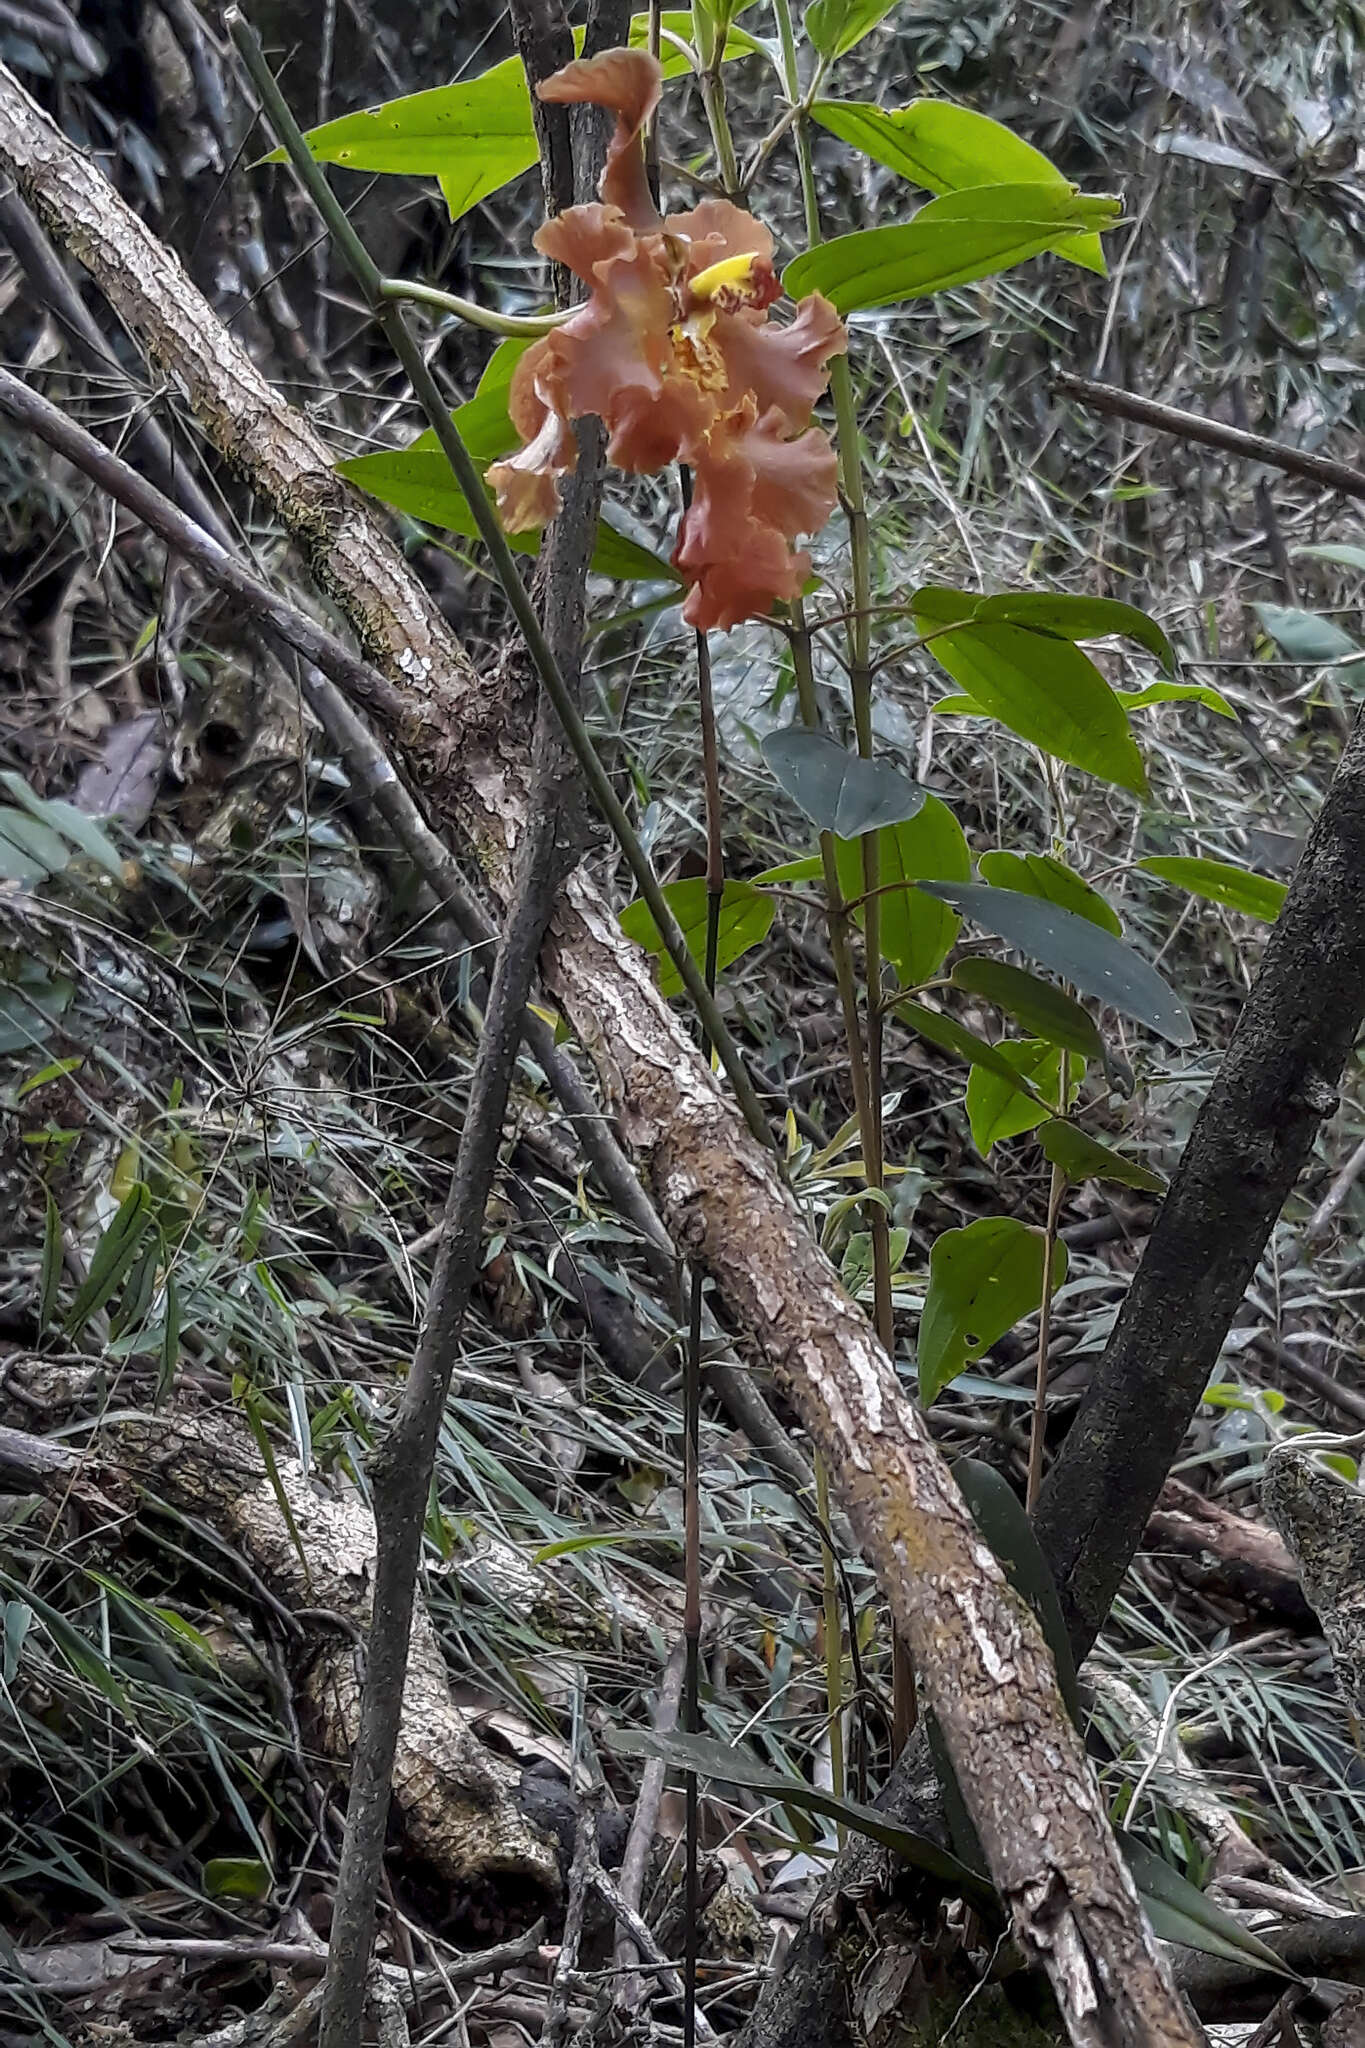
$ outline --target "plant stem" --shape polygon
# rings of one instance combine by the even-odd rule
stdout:
[[[631,869],[669,955],[726,1072],[751,1132],[765,1147],[772,1147],[772,1135],[751,1078],[698,968],[557,663],[483,483],[421,351],[409,333],[399,304],[382,296],[383,278],[313,157],[277,85],[255,33],[236,7],[226,11],[224,22],[260,96],[267,119],[385,333],[460,485],[540,680],[584,774],[590,792]]]
[[[823,1617],[828,1733],[830,1752],[831,1788],[836,1798],[845,1797],[846,1781],[843,1734],[842,1639],[842,1616],[837,1566],[829,1533],[830,1521],[828,1474],[824,1459],[817,1452],[814,1463],[817,1513],[823,1534],[822,1549],[823,1571]],[[845,1828],[840,1821],[836,1825],[839,1848],[844,1848]]]
[[[380,296],[387,301],[406,301],[449,313],[468,325],[503,336],[544,336],[570,317],[572,310],[529,316],[506,315],[449,292],[417,282],[385,276],[380,282]]]
[[[1031,1516],[1042,1484],[1046,1423],[1047,1379],[1054,1269],[1060,1212],[1067,1186],[1066,1176],[1060,1166],[1055,1163],[1052,1167],[1045,1231],[1034,1404],[1032,1413],[1025,1509]],[[1070,1093],[1070,1055],[1063,1049],[1060,1062],[1059,1114],[1065,1117]]]

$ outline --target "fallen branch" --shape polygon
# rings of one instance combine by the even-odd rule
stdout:
[[[679,1247],[708,1266],[732,1315],[783,1382],[830,1470],[853,1525],[916,1657],[987,1858],[1024,1954],[1047,1970],[1074,2041],[1090,2045],[1191,2043],[1194,2037],[1111,1836],[1099,1794],[1036,1626],[1008,1590],[888,1359],[835,1277],[773,1169],[664,1005],[592,880],[581,871],[571,880],[546,953],[547,973],[577,1031],[616,1090],[625,1134],[645,1157],[665,1222]],[[503,895],[526,820],[525,757],[508,703],[456,648],[436,607],[401,560],[374,512],[336,476],[310,425],[272,392],[168,253],[5,72],[0,71],[0,159],[57,239],[81,258],[143,347],[181,384],[210,437],[278,510],[377,665],[406,701],[384,728],[443,826],[465,831]]]

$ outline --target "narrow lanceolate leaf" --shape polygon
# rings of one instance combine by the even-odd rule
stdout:
[[[0,785],[35,819],[47,825],[116,880],[123,880],[123,863],[115,847],[100,827],[68,801],[58,798],[40,799],[19,774],[6,770],[0,777]]]
[[[1236,720],[1238,715],[1234,707],[1222,693],[1208,685],[1155,682],[1135,692],[1121,691],[1116,693],[1126,715],[1154,705],[1172,702],[1196,702],[1222,716]]]
[[[1193,895],[1268,922],[1275,921],[1283,904],[1289,885],[1275,878],[1231,864],[1203,858],[1152,856],[1137,863],[1142,870]]]
[[[658,1758],[677,1770],[690,1771],[755,1790],[767,1797],[834,1818],[903,1856],[909,1863],[946,1882],[979,1891],[982,1879],[931,1839],[889,1820],[875,1809],[840,1798],[816,1786],[758,1763],[740,1748],[705,1736],[638,1729],[606,1731],[606,1747],[619,1754]]]
[[[871,103],[821,99],[811,108],[815,120],[857,150],[937,195],[990,184],[1049,184],[1071,193],[1074,189],[1045,156],[1004,126],[984,115],[945,100],[922,99],[890,112]],[[1105,275],[1106,267],[1099,235],[1091,233],[1059,242],[1056,252],[1084,267]]]
[[[135,1182],[103,1233],[91,1259],[87,1277],[78,1290],[64,1323],[68,1336],[78,1336],[89,1321],[111,1297],[136,1259],[143,1239],[152,1222],[150,1190],[144,1182]]]
[[[1033,1088],[1031,1079],[1019,1072],[1007,1057],[1003,1049],[984,1040],[955,1018],[909,999],[895,1002],[894,1014],[927,1040],[972,1066],[984,1069],[1037,1104],[1041,1115],[1048,1115],[1054,1106]]]
[[[1044,1232],[1010,1217],[991,1217],[939,1235],[930,1254],[930,1280],[919,1331],[917,1351],[920,1401],[926,1408],[967,1363],[978,1357],[1040,1303],[1044,1262]],[[1053,1291],[1066,1276],[1065,1245],[1059,1242],[1054,1249]]]
[[[1044,1040],[1086,1059],[1103,1060],[1104,1048],[1097,1026],[1082,1006],[1062,990],[1023,969],[995,959],[974,956],[958,962],[952,973],[953,985],[983,997],[1014,1019],[1030,1037]]]
[[[1039,897],[1089,920],[1117,937],[1123,936],[1120,918],[1102,894],[1053,855],[1020,854],[997,848],[981,856],[977,866],[982,877],[989,885]]]
[[[1064,1119],[1054,1118],[1042,1124],[1035,1133],[1045,1157],[1071,1181],[1078,1184],[1088,1179],[1106,1180],[1156,1194],[1165,1194],[1168,1184],[1160,1174],[1116,1152]]]
[[[1002,1474],[984,1461],[964,1457],[953,1462],[952,1474],[977,1526],[1006,1573],[1009,1584],[1032,1607],[1054,1659],[1060,1689],[1073,1722],[1081,1727],[1081,1705],[1074,1659],[1054,1579],[1021,1501]]]
[[[1298,1976],[1269,1946],[1140,1841],[1122,1834],[1119,1843],[1139,1891],[1151,1928],[1158,1938],[1293,1979]]]
[[[819,828],[849,838],[915,817],[925,803],[926,792],[888,763],[861,758],[820,733],[795,726],[768,736],[762,743],[763,757],[778,783]]]
[[[883,957],[891,963],[903,988],[913,988],[936,973],[956,940],[961,920],[946,905],[932,901],[911,885],[921,879],[969,880],[971,871],[970,853],[962,829],[950,809],[938,797],[928,796],[913,817],[878,832],[880,932]],[[864,884],[861,842],[842,838],[835,842],[840,885],[847,901],[862,896]],[[854,913],[859,926],[864,923],[862,908]]]
[[[721,971],[762,941],[772,924],[776,906],[774,898],[744,881],[727,880],[721,900],[716,967]],[[697,877],[666,884],[663,891],[690,951],[700,965],[705,961],[708,908],[706,878]],[[619,921],[625,934],[660,959],[659,986],[662,995],[670,998],[683,992],[681,975],[667,954],[649,906],[640,898],[621,911]]]
[[[1114,690],[1091,661],[1071,640],[1007,622],[973,620],[958,626],[964,594],[924,588],[911,600],[917,631],[932,636],[928,650],[980,710],[1050,755],[1143,796],[1147,790],[1141,755]]]
[[[1079,195],[1047,184],[1005,184],[949,193],[926,204],[908,223],[848,235],[820,245],[797,258],[783,273],[784,288],[796,299],[819,290],[842,314],[918,298],[996,273],[1058,246],[1077,234],[1097,231],[1115,223],[1120,202],[1108,197]]]
[[[890,11],[896,0],[811,0],[804,13],[803,24],[807,38],[819,55],[833,61],[855,47]]]
[[[1016,1081],[975,1065],[968,1081],[966,1102],[973,1143],[984,1158],[996,1143],[1030,1131],[1043,1121],[1058,1098],[1062,1049],[1040,1040],[1004,1040],[995,1048],[1015,1075],[1028,1080],[1047,1101],[1046,1106],[1020,1092]]]
[[[918,885],[1071,983],[1074,987],[1142,1023],[1173,1044],[1190,1045],[1196,1037],[1187,1009],[1154,968],[1136,951],[1084,917],[1020,892],[977,884],[925,882]]]
[[[1289,660],[1328,665],[1357,654],[1361,651],[1357,642],[1330,618],[1297,608],[1258,603],[1253,607],[1264,630]]]
[[[1365,548],[1349,544],[1322,544],[1298,547],[1291,551],[1294,559],[1313,558],[1365,572]]]

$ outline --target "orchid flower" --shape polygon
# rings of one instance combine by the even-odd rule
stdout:
[[[826,434],[810,425],[812,408],[828,382],[827,363],[848,345],[838,314],[818,293],[803,299],[789,325],[773,324],[767,311],[780,296],[769,231],[749,213],[725,200],[707,199],[689,211],[661,216],[649,191],[643,132],[659,101],[662,75],[658,61],[643,51],[616,49],[568,65],[538,86],[543,101],[600,105],[618,116],[596,202],[572,207],[546,222],[533,239],[538,252],[564,265],[590,289],[588,298],[566,321],[524,353],[513,376],[508,407],[523,448],[487,471],[503,526],[510,532],[543,526],[559,508],[559,479],[573,470],[578,452],[570,421],[594,414],[608,429],[607,458],[622,471],[647,474],[679,459],[693,470],[693,494],[671,558],[690,587],[682,614],[699,630],[729,627],[800,595],[811,562],[791,542],[824,526],[837,497],[837,462]]]

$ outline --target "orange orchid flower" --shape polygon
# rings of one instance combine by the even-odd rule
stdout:
[[[689,211],[660,216],[650,193],[642,133],[660,98],[662,69],[647,52],[616,49],[568,65],[538,87],[540,98],[559,103],[590,102],[617,114],[597,203],[576,206],[548,221],[533,239],[538,252],[567,266],[589,289],[589,297],[565,322],[525,352],[513,376],[508,410],[524,446],[488,471],[503,526],[513,532],[545,525],[557,511],[559,479],[576,466],[572,419],[595,414],[608,430],[607,458],[623,472],[651,473],[678,459],[691,466],[695,486],[672,559],[690,586],[683,617],[697,629],[728,628],[797,596],[810,572],[810,558],[791,543],[822,528],[837,501],[837,464],[827,436],[809,421],[828,379],[827,363],[848,345],[842,322],[819,294],[802,300],[790,325],[773,324],[767,311],[782,294],[772,264],[773,240],[761,222],[728,201],[708,199]]]

